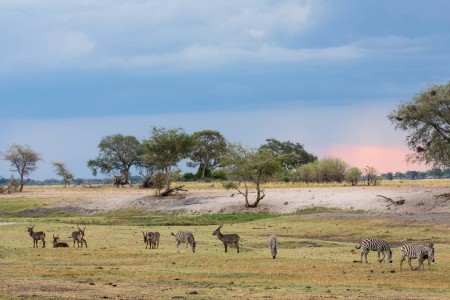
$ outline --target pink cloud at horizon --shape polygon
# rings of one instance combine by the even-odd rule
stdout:
[[[367,166],[375,167],[379,173],[395,172],[418,171],[425,171],[431,169],[431,167],[421,164],[412,164],[406,162],[406,156],[412,152],[405,147],[392,147],[370,146],[335,144],[330,147],[326,153],[325,157],[339,157],[353,167],[357,167],[361,169]]]

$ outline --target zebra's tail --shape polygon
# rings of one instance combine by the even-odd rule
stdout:
[[[360,249],[361,248],[361,244],[355,246],[356,249]]]

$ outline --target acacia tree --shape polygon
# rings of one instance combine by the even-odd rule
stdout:
[[[272,138],[266,140],[267,143],[260,146],[260,149],[265,149],[271,152],[276,156],[279,157],[280,161],[286,172],[296,169],[302,165],[316,161],[317,161],[317,157],[310,153],[305,150],[303,145],[298,143],[294,143],[290,141],[286,141],[282,142]]]
[[[194,148],[192,152],[189,157],[192,162],[187,163],[189,167],[199,167],[199,171],[198,173],[200,178],[204,178],[211,175],[211,171],[221,166],[221,160],[224,156],[226,152],[227,148],[227,143],[224,137],[218,131],[208,130],[204,130],[191,134],[194,141]]]
[[[376,169],[375,168],[370,166],[366,166],[364,169],[364,174],[366,178],[368,187],[372,182],[374,186],[375,184],[376,186],[377,177],[377,173],[378,173]]]
[[[410,102],[402,103],[387,116],[394,125],[396,129],[400,129],[409,132],[405,142],[414,153],[407,157],[407,160],[413,162],[423,162],[434,167],[446,168],[450,167],[450,82],[445,85],[431,85],[424,91],[414,97]]]
[[[52,162],[52,163],[55,168],[55,173],[63,178],[64,186],[65,187],[67,186],[67,182],[68,183],[74,179],[74,175],[69,171],[64,163],[60,162]]]
[[[248,150],[239,145],[234,145],[230,151],[229,162],[228,167],[234,178],[243,184],[244,188],[240,188],[240,185],[235,183],[227,186],[229,188],[233,188],[240,194],[244,196],[246,208],[253,208],[257,207],[259,203],[265,196],[264,190],[262,188],[262,184],[284,170],[280,161],[272,152],[265,149],[252,150]],[[251,204],[249,198],[249,187],[248,183],[255,183],[256,195],[255,200]]]
[[[345,179],[349,182],[350,182],[352,186],[358,185],[357,184],[358,182],[361,177],[362,173],[360,169],[355,167],[352,167],[348,169],[345,175]]]
[[[169,195],[171,191],[171,179],[173,168],[183,159],[187,158],[193,149],[194,143],[192,137],[181,129],[168,129],[160,127],[153,127],[151,131],[151,135],[149,139],[143,141],[143,156],[145,160],[153,165],[165,175],[165,191],[159,194],[163,196]]]
[[[128,181],[131,167],[140,163],[142,159],[141,146],[140,142],[133,136],[125,136],[121,134],[116,134],[103,137],[98,146],[99,150],[99,154],[97,158],[93,160],[89,160],[87,164],[89,168],[91,168],[93,175],[96,176],[98,171],[108,176],[112,175],[117,176],[117,173],[121,175],[124,181]]]
[[[41,159],[40,154],[31,149],[28,145],[24,146],[14,144],[3,154],[4,159],[9,161],[13,170],[18,172],[20,177],[19,186],[19,192],[22,192],[24,184],[24,177],[30,174],[37,169],[37,164]]]

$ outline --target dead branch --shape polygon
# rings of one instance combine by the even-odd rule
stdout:
[[[160,196],[168,196],[175,192],[180,191],[182,191],[187,192],[188,190],[182,188],[186,185],[181,185],[163,192],[163,193],[160,194]]]
[[[397,201],[385,196],[381,195],[376,195],[377,197],[381,197],[393,204],[397,205],[401,205],[405,203],[405,199],[403,199],[397,200]]]

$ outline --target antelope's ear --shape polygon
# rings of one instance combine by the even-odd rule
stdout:
[[[223,224],[222,224],[218,227],[221,228],[223,227]]]

